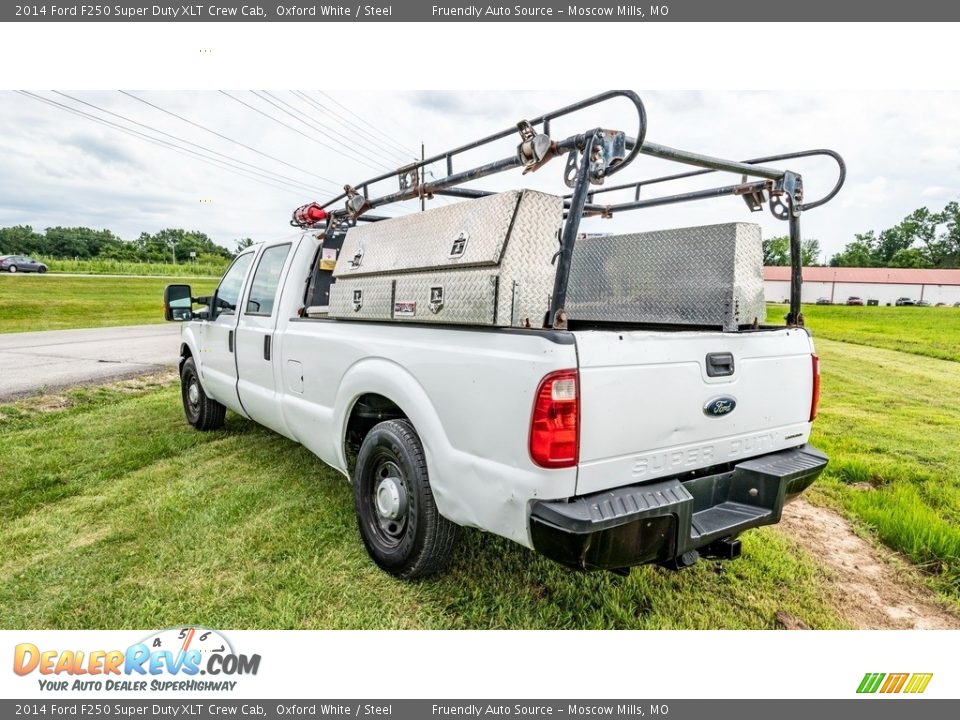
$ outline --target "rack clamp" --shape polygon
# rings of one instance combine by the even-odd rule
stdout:
[[[625,132],[606,129],[597,130],[597,139],[593,147],[593,158],[591,158],[590,172],[591,180],[594,184],[602,185],[605,177],[609,169],[623,162],[627,155]]]
[[[420,182],[420,167],[415,162],[397,169],[397,176],[399,184],[399,190],[404,191],[411,190],[419,192]]]
[[[770,212],[778,219],[786,221],[793,217],[799,217],[803,209],[803,188],[802,177],[798,174],[787,170],[781,179],[776,182],[770,192]]]
[[[527,120],[521,120],[516,124],[522,141],[517,147],[517,157],[523,168],[523,174],[535,171],[545,164],[556,155],[556,145],[547,134],[537,132]]]
[[[773,186],[773,181],[767,181],[763,187],[757,187],[757,183],[749,183],[746,175],[743,175],[740,186],[736,188],[735,193],[743,198],[750,212],[759,212],[763,210],[763,206],[767,199],[768,194],[772,192]],[[639,196],[639,186],[637,194]]]
[[[345,209],[347,214],[352,220],[356,220],[362,213],[370,207],[366,197],[358,193],[356,189],[349,185],[344,185],[344,192],[346,195]]]

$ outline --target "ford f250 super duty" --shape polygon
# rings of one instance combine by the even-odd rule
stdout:
[[[303,445],[352,482],[360,533],[372,560],[392,574],[411,579],[444,569],[462,525],[498,533],[573,568],[622,570],[651,561],[677,569],[704,557],[739,556],[741,532],[778,521],[785,503],[811,484],[828,460],[807,443],[819,398],[819,365],[799,304],[800,214],[833,198],[844,181],[844,163],[833,151],[819,150],[737,162],[670,148],[646,140],[646,112],[634,92],[605,93],[358,185],[322,205],[311,203],[294,211],[295,237],[256,245],[237,254],[212,296],[194,299],[188,285],[169,285],[164,298],[166,319],[183,322],[180,369],[185,417],[199,431],[219,428],[228,409]],[[719,196],[740,196],[752,212],[767,207],[789,226],[794,270],[789,311],[782,325],[765,322],[759,226],[746,223],[590,237],[579,232],[580,218]],[[667,179],[720,171],[741,175],[733,185],[640,200],[638,187],[662,180],[604,185],[643,153],[699,168]],[[565,154],[568,195],[555,195],[526,189],[495,193],[462,186],[510,167],[532,171]],[[625,103],[638,113],[638,135],[597,128],[561,139],[550,138],[551,121],[610,100]],[[831,193],[805,204],[800,175],[768,164],[814,154],[835,159],[841,172]],[[452,162],[465,151],[509,137],[519,133],[517,152],[502,160],[456,172]],[[376,208],[402,200],[448,196],[461,202],[395,218],[376,216]],[[602,193],[626,192],[634,199],[602,205]],[[424,167],[445,163],[447,176],[427,179]],[[395,182],[388,195],[375,195],[376,184]]]

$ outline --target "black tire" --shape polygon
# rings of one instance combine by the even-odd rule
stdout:
[[[8,269],[9,273],[15,273],[18,271],[18,267],[15,265],[11,265]]]
[[[181,371],[181,395],[186,419],[196,429],[202,431],[216,430],[224,426],[226,407],[205,394],[192,356],[184,362]]]
[[[43,274],[47,272],[48,268],[45,266],[40,266],[38,269],[38,273]]]
[[[356,508],[360,533],[370,556],[380,568],[400,578],[413,579],[439,573],[447,567],[459,535],[459,527],[439,514],[431,491],[423,448],[415,429],[407,420],[390,420],[377,424],[365,437],[357,457],[354,483]],[[382,502],[377,501],[382,489]]]

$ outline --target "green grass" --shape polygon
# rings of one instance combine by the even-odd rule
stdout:
[[[449,576],[407,584],[384,575],[368,560],[356,529],[349,485],[305,450],[249,422],[230,415],[225,431],[194,433],[183,420],[175,384],[127,382],[104,389],[77,389],[60,396],[33,398],[0,409],[0,627],[160,627],[184,622],[241,628],[770,628],[779,609],[793,614],[812,627],[842,627],[843,621],[832,607],[830,579],[813,558],[772,527],[744,534],[744,558],[732,563],[703,562],[680,574],[643,566],[627,577],[569,572],[506,540],[466,530]],[[960,362],[932,357],[960,343],[953,308],[810,308],[807,316],[823,362],[823,403],[812,441],[832,456],[828,470],[811,492],[814,499],[834,505],[927,572],[931,586],[956,608],[960,595]],[[118,287],[155,282],[145,294],[156,308],[163,281],[124,279]],[[829,336],[847,333],[861,344],[831,341]],[[14,284],[0,280],[0,298]],[[14,283],[50,280],[21,276]]]
[[[219,278],[224,272],[229,261],[225,259],[220,262],[211,263],[189,262],[179,263],[135,262],[105,259],[85,260],[72,260],[39,258],[47,265],[50,272],[58,273],[108,274],[178,277],[188,277],[202,276]]]
[[[0,467],[6,468],[0,486],[0,628],[138,628],[190,623],[236,628],[772,628],[777,610],[789,612],[815,628],[844,626],[827,601],[826,578],[814,561],[773,528],[748,532],[744,538],[744,558],[732,563],[703,562],[683,574],[646,566],[623,578],[607,573],[579,574],[562,568],[519,546],[478,531],[465,531],[448,576],[412,583],[398,581],[377,569],[367,557],[357,531],[349,484],[301,447],[233,415],[224,430],[202,435],[184,424],[176,385],[162,386],[74,390],[63,399],[39,398],[0,408]]]
[[[803,305],[803,311],[807,325],[816,337],[894,350],[948,360],[960,361],[960,308],[946,307],[827,306]],[[768,319],[778,321],[788,312],[785,305],[768,305]]]
[[[162,295],[164,287],[177,279],[124,278],[102,277],[60,277],[53,275],[16,275],[0,274],[0,333],[74,328],[115,326],[163,322]],[[184,280],[192,285],[194,293],[198,295],[207,294],[215,289],[216,279],[204,280]]]
[[[883,349],[816,339],[823,366],[821,414],[816,422],[812,441],[831,456],[831,463],[818,485],[819,491],[874,531],[883,542],[902,553],[930,573],[934,586],[955,601],[960,600],[960,401],[960,363]]]

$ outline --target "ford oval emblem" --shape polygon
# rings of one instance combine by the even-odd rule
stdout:
[[[734,398],[727,396],[722,396],[710,400],[704,405],[703,410],[704,414],[711,417],[720,417],[728,415],[733,412],[737,404]]]

